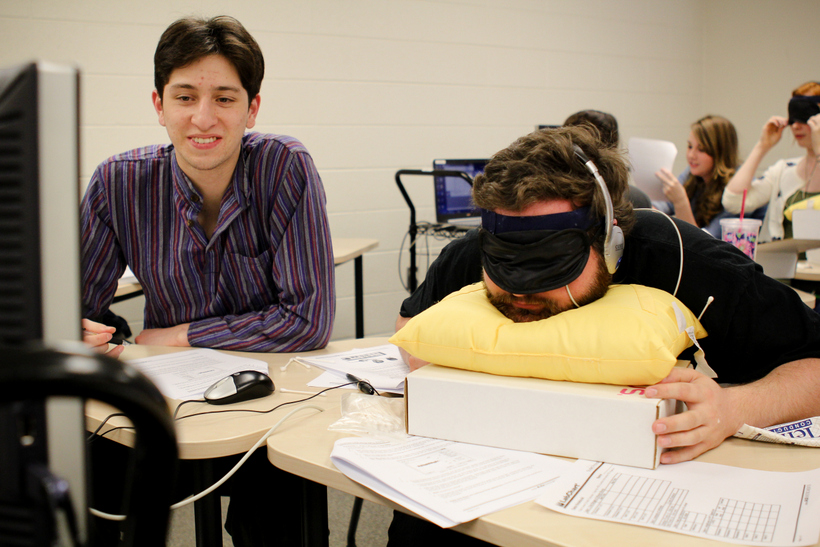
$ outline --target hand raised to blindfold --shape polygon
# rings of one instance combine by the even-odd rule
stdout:
[[[811,130],[813,153],[814,151],[815,156],[820,156],[820,114],[816,114],[809,119],[807,123]]]

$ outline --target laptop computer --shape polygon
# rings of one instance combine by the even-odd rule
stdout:
[[[471,227],[480,225],[480,210],[473,205],[471,197],[471,187],[469,183],[459,176],[434,176],[434,180],[436,215],[436,222],[440,224],[450,224]],[[488,160],[484,159],[435,159],[433,163],[433,170],[439,170],[460,171],[465,173],[472,179],[482,172]]]

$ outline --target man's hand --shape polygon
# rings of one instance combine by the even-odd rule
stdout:
[[[399,348],[400,354],[405,362],[409,367],[411,372],[429,364],[429,362],[424,361],[418,358],[411,356],[407,351],[402,348]]]
[[[652,430],[658,437],[659,446],[675,449],[662,454],[660,463],[669,464],[690,460],[719,445],[728,437],[736,433],[743,424],[743,420],[736,414],[731,395],[731,389],[723,388],[710,378],[694,370],[674,368],[670,374],[658,384],[648,387],[645,395],[650,398],[673,399],[686,403],[688,410],[682,413],[656,420],[652,426]]]
[[[83,334],[83,342],[95,351],[99,353],[103,353],[113,358],[117,358],[124,350],[124,346],[118,345],[109,350],[109,343],[117,328],[108,326],[82,318],[81,322]]]
[[[409,366],[411,372],[429,364],[429,363],[418,358],[411,356],[407,351],[402,348],[399,348],[400,354],[405,363]],[[395,330],[398,331],[409,322],[411,318],[399,315],[396,321]]]
[[[167,346],[186,347],[190,347],[187,336],[189,324],[181,324],[173,327],[165,328],[147,329],[142,331],[135,339],[136,344]]]

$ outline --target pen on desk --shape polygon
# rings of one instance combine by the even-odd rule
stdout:
[[[378,394],[371,384],[368,381],[361,379],[350,373],[347,373],[346,376],[349,380],[356,383],[358,389],[362,392],[369,395]]]

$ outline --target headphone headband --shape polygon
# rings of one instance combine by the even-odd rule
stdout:
[[[605,217],[606,233],[604,243],[604,257],[607,269],[612,274],[616,272],[623,254],[624,244],[624,238],[622,230],[615,224],[613,203],[608,189],[596,166],[585,154],[579,146],[574,144],[573,149],[575,155],[592,175],[599,187],[605,203]]]

